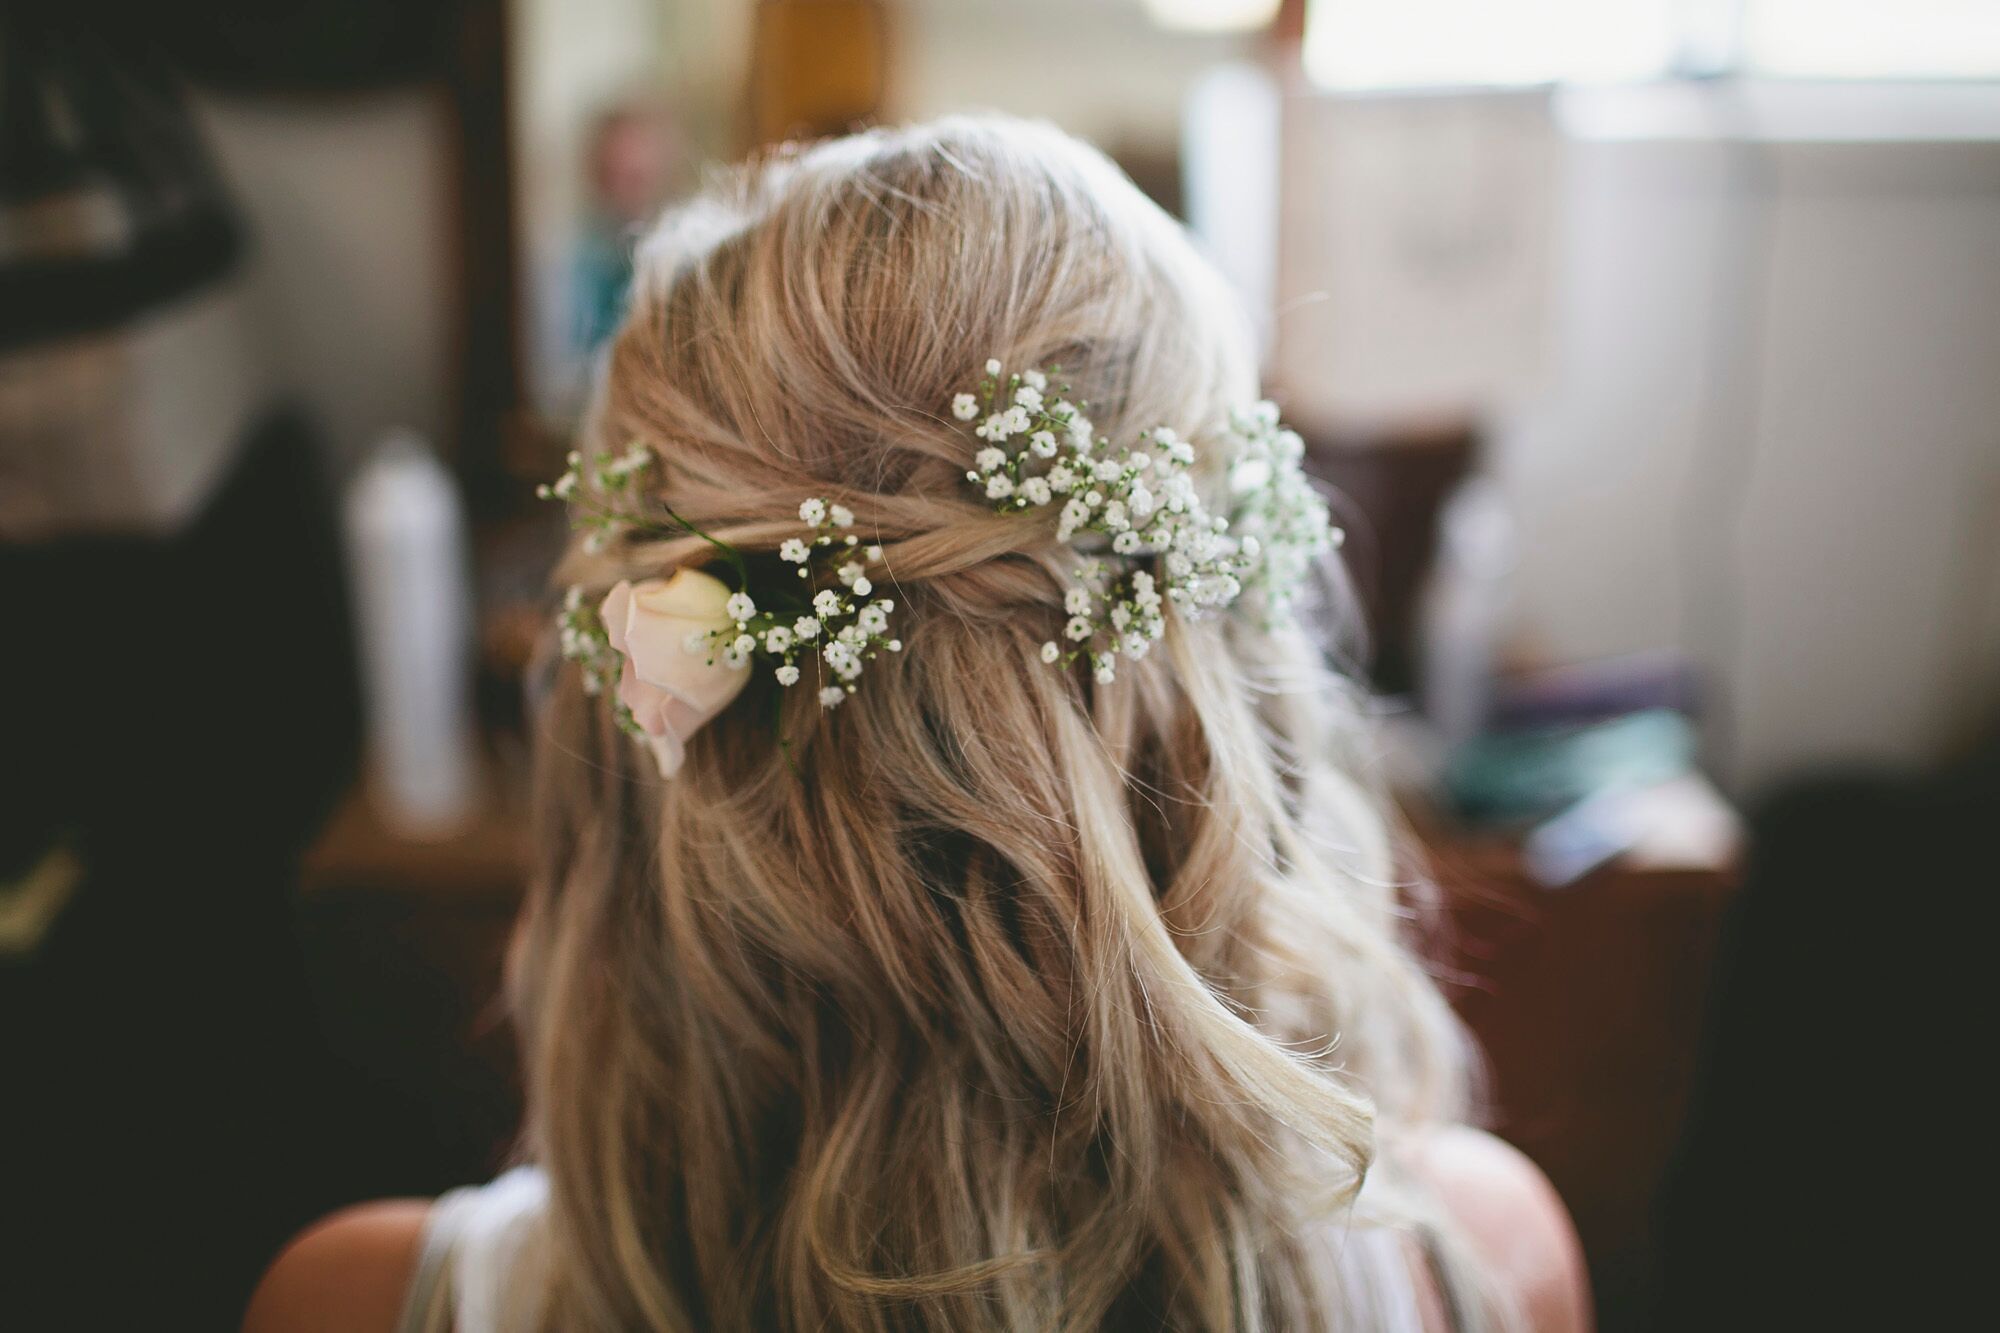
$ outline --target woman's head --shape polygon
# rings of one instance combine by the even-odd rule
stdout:
[[[1403,946],[1380,819],[1349,776],[1345,698],[1298,630],[1170,614],[1166,640],[1110,686],[1042,662],[1077,557],[1046,522],[996,514],[965,482],[970,437],[947,407],[990,355],[1014,366],[1058,364],[1105,438],[1169,424],[1201,448],[1256,387],[1241,317],[1177,228],[1097,154],[1049,128],[991,118],[855,136],[752,166],[668,218],[642,248],[633,300],[589,428],[598,447],[651,449],[647,497],[771,567],[808,494],[850,507],[895,595],[904,650],[870,664],[866,685],[837,711],[757,681],[693,738],[671,783],[566,673],[546,712],[538,778],[543,853],[516,979],[530,1085],[531,1149],[552,1173],[565,1299],[576,1319],[626,1326],[904,1328],[1301,1327],[1341,1301],[1313,1233],[1357,1192],[1379,1132],[1453,1111],[1461,1067],[1448,1015]],[[569,571],[592,588],[705,563],[713,548],[692,537],[573,554]]]

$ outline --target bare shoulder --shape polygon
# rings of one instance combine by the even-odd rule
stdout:
[[[243,1325],[244,1333],[391,1333],[400,1318],[405,1295],[416,1268],[430,1202],[421,1200],[391,1200],[355,1205],[320,1220],[291,1241],[266,1272],[251,1299]]]
[[[1575,1228],[1563,1203],[1542,1171],[1521,1152],[1498,1138],[1472,1128],[1458,1126],[1427,1132],[1408,1146],[1411,1166],[1426,1179],[1461,1230],[1466,1240],[1525,1316],[1526,1325],[1538,1333],[1587,1333],[1593,1326],[1587,1274]]]

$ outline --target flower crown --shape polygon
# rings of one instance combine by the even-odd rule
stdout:
[[[1195,449],[1170,428],[1156,426],[1122,449],[1101,438],[1050,368],[1010,374],[990,359],[974,391],[956,394],[950,410],[981,442],[964,477],[999,513],[1029,517],[1058,505],[1054,538],[1086,554],[1064,596],[1067,623],[1039,652],[1044,661],[1064,670],[1083,660],[1100,684],[1114,684],[1119,660],[1140,660],[1164,634],[1166,604],[1194,617],[1241,602],[1269,629],[1284,621],[1316,558],[1341,544],[1325,503],[1301,470],[1303,444],[1268,401],[1232,414],[1228,436],[1236,446],[1223,481],[1229,513],[1212,513],[1194,485]],[[684,568],[669,578],[620,583],[596,606],[570,587],[559,620],[563,654],[578,664],[588,693],[613,692],[619,725],[649,741],[666,777],[678,771],[686,738],[740,694],[754,662],[768,662],[780,687],[792,687],[812,670],[823,707],[835,707],[855,691],[868,661],[903,647],[888,629],[897,604],[874,590],[883,550],[858,538],[850,510],[822,498],[807,498],[798,509],[803,532],[779,545],[778,556],[805,585],[752,587],[751,568],[741,552],[638,491],[637,479],[653,465],[652,451],[637,443],[622,455],[599,454],[590,467],[574,452],[563,476],[537,493],[567,503],[589,550],[626,534],[691,535],[713,545],[733,576],[734,589],[708,573]]]

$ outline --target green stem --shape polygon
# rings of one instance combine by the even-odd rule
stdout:
[[[711,536],[681,516],[669,506],[662,504],[662,508],[670,519],[687,532],[701,539],[717,549],[737,573],[738,581],[738,591],[748,591],[749,584],[747,566],[740,552],[734,547]]]

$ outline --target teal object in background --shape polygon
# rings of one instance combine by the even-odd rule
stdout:
[[[572,272],[573,334],[577,351],[587,357],[616,332],[624,316],[633,270],[633,242],[628,230],[600,222],[587,227],[574,254]]]
[[[1593,795],[1616,788],[1652,785],[1695,770],[1697,737],[1687,718],[1669,709],[1650,709],[1595,723],[1486,735],[1462,746],[1448,761],[1445,778],[1448,794],[1462,818],[1489,825],[1526,823],[1549,817]]]

